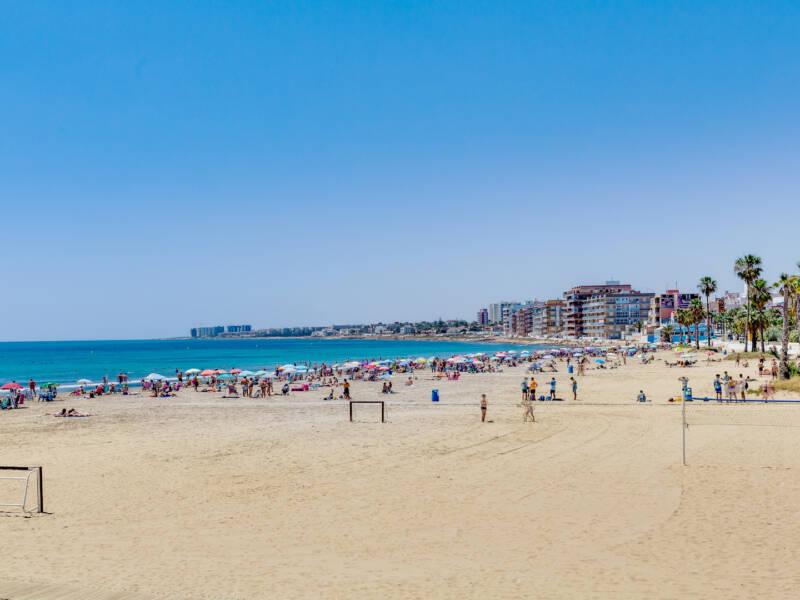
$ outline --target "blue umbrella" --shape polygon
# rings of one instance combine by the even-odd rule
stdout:
[[[600,359],[595,359],[595,361],[596,363],[605,364],[605,361]]]

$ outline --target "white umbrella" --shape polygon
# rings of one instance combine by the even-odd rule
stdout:
[[[251,376],[257,374],[251,371],[245,370],[238,373],[239,378],[240,377]]]
[[[196,368],[192,368],[185,371],[183,372],[186,374],[191,374],[200,373],[201,371],[201,370]]]
[[[81,385],[85,385],[92,384],[92,381],[89,380],[84,378],[85,379],[80,379],[76,382]]]
[[[144,380],[149,381],[161,380],[165,380],[167,378],[164,376],[156,373],[152,373],[145,377]]]

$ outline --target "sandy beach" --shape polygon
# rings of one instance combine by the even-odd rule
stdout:
[[[794,597],[800,581],[794,561],[800,546],[800,477],[800,405],[691,403],[688,407],[687,467],[681,467],[681,405],[666,400],[681,393],[677,377],[687,375],[696,395],[713,396],[712,375],[725,371],[755,375],[728,361],[667,369],[662,352],[654,364],[642,365],[637,357],[618,369],[588,371],[579,381],[579,401],[572,401],[565,364],[556,375],[563,402],[536,403],[536,424],[523,423],[519,399],[524,367],[507,368],[501,373],[462,376],[458,382],[432,380],[429,372],[419,372],[413,387],[403,386],[404,376],[395,377],[392,396],[381,395],[379,383],[355,382],[354,399],[388,401],[388,423],[380,424],[376,408],[358,408],[356,423],[350,423],[345,401],[323,401],[321,390],[268,399],[223,399],[216,394],[182,391],[176,398],[158,399],[143,395],[27,405],[25,409],[1,414],[4,464],[44,466],[46,514],[27,518],[12,510],[1,514],[0,535],[7,565],[0,577],[0,598],[134,599],[639,597]],[[70,406],[94,416],[82,419],[57,419],[44,414]],[[488,422],[480,423],[479,394],[488,395]],[[642,388],[653,403],[639,404],[633,400]],[[432,388],[440,389],[441,403],[430,403]],[[549,376],[536,376],[542,388]]]

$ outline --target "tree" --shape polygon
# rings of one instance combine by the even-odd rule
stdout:
[[[674,332],[674,328],[670,325],[666,325],[661,328],[661,337],[662,341],[668,342],[668,343],[672,341],[672,335]]]
[[[723,341],[727,339],[726,333],[730,326],[733,320],[730,312],[721,312],[716,316],[717,321],[722,328],[722,337]]]
[[[762,261],[761,258],[751,254],[748,254],[737,259],[734,266],[734,271],[737,276],[745,282],[747,295],[747,315],[744,333],[745,338],[744,343],[744,348],[747,352],[747,335],[750,328],[750,318],[751,286],[754,281],[758,279],[762,271],[761,265]],[[756,351],[755,336],[752,345],[752,351]]]
[[[711,347],[711,314],[709,300],[710,295],[717,291],[717,283],[711,276],[703,276],[700,280],[698,288],[705,297],[706,299],[706,314],[707,336],[707,345]]]
[[[677,309],[675,313],[675,319],[677,323],[686,329],[687,334],[687,338],[689,338],[689,328],[693,323],[692,319],[693,317],[688,309]],[[683,342],[683,329],[681,329],[681,342]]]
[[[764,335],[766,327],[769,325],[769,321],[766,309],[772,298],[770,291],[770,287],[766,281],[762,279],[757,279],[752,284],[752,302],[757,322],[753,328],[754,332],[760,333],[761,345],[761,353],[765,352]],[[756,335],[753,335],[753,350],[755,350]]]
[[[635,326],[640,334],[641,334],[642,330],[644,326],[644,322],[640,320],[638,320],[637,322],[636,320]]]
[[[689,317],[695,329],[695,337],[696,347],[699,351],[699,325],[706,316],[706,312],[703,307],[701,301],[697,298],[693,298],[691,301],[688,309]]]
[[[789,315],[790,303],[796,292],[798,283],[797,281],[798,277],[789,275],[785,273],[781,273],[779,280],[774,285],[783,296],[781,349],[780,360],[780,375],[781,379],[790,379],[788,352],[789,338]]]

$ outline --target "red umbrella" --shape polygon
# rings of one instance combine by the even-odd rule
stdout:
[[[12,390],[13,389],[22,389],[23,386],[17,383],[7,383],[0,387],[0,389]]]
[[[214,370],[210,369],[205,369],[199,374],[202,376],[209,376],[214,374],[215,372]]]
[[[237,368],[235,368],[230,370],[230,374],[237,374],[242,372],[242,370]]]

